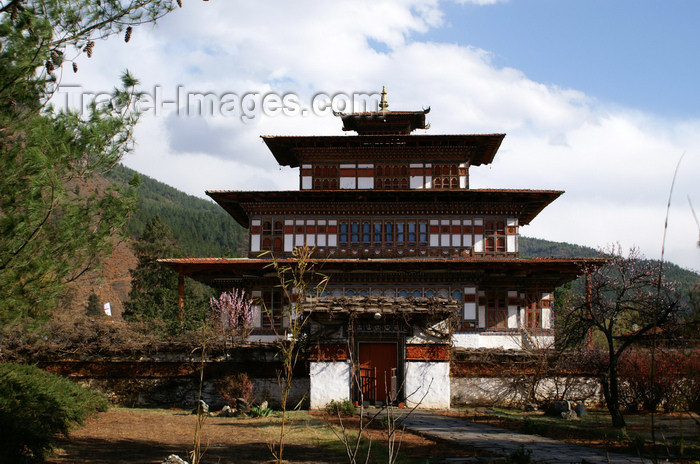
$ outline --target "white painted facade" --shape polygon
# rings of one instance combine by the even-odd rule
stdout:
[[[522,344],[521,333],[516,330],[513,334],[505,333],[456,333],[452,335],[453,346],[461,348],[477,349],[482,348],[491,349],[522,350]]]
[[[331,400],[342,401],[350,399],[351,364],[347,361],[340,361],[336,362],[310,362],[310,386],[309,391],[310,405],[311,409],[323,409]]]
[[[425,409],[446,409],[450,408],[451,395],[450,390],[449,362],[406,362],[405,367],[405,377],[404,388],[406,399],[406,406],[413,407],[419,404],[419,407]]]

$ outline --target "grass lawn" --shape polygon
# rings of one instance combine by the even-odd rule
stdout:
[[[87,420],[83,426],[71,432],[63,442],[57,456],[48,462],[56,464],[76,463],[105,464],[128,462],[160,463],[171,453],[188,460],[188,451],[191,450],[196,419],[188,410],[114,408]],[[202,448],[206,449],[201,463],[231,463],[242,464],[274,461],[268,445],[279,439],[281,415],[277,413],[265,418],[236,418],[206,417],[202,431]],[[348,462],[344,446],[333,432],[325,414],[296,411],[289,413],[288,426],[284,456],[285,461],[299,463],[331,463]],[[433,441],[407,433],[399,455],[399,463],[408,464],[425,463],[430,456],[469,456],[469,450],[455,449],[448,453]],[[386,462],[387,451],[381,431],[374,430],[371,451],[371,463]],[[367,448],[366,439],[358,460],[363,463]]]

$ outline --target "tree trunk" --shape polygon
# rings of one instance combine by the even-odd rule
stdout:
[[[620,409],[618,380],[617,369],[617,357],[611,356],[607,373],[601,376],[601,383],[608,410],[611,416],[613,426],[617,428],[622,428],[626,426],[626,423]]]

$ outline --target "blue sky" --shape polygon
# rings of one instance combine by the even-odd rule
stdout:
[[[580,90],[595,98],[671,117],[700,117],[700,2],[693,0],[583,0],[512,0],[489,5],[461,4],[447,2],[442,5],[446,18],[446,26],[430,30],[424,37],[428,40],[469,45],[489,51],[495,66],[508,66],[522,70],[528,77],[537,81]]]
[[[140,79],[145,93],[173,101],[178,94],[209,93],[220,103],[228,96],[295,94],[306,109],[317,93],[379,92],[386,84],[391,109],[415,110],[430,105],[430,134],[507,133],[493,165],[470,171],[472,188],[520,188],[565,190],[563,195],[520,232],[524,235],[603,248],[619,242],[624,248],[638,246],[648,257],[659,258],[669,188],[677,160],[685,153],[674,191],[666,249],[669,260],[688,268],[700,269],[698,233],[687,199],[700,209],[700,39],[695,24],[700,18],[699,0],[339,0],[333,1],[183,0],[184,7],[165,17],[155,29],[136,28],[128,45],[119,36],[95,46],[93,59],[79,58],[80,73],[62,75],[62,83],[89,92],[110,91],[125,67]],[[193,195],[205,197],[205,190],[297,190],[298,170],[278,167],[259,135],[343,135],[338,119],[330,114],[271,115],[257,110],[251,119],[228,113],[183,116],[179,109],[191,107],[188,101],[145,112],[136,130],[136,150],[123,159],[126,165]]]

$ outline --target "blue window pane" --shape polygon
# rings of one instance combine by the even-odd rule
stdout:
[[[436,294],[436,292],[432,289],[428,289],[427,291],[426,289],[425,296],[429,298],[431,297],[434,297]]]
[[[397,222],[396,225],[396,238],[397,242],[401,243],[404,242],[404,226],[403,222]]]

